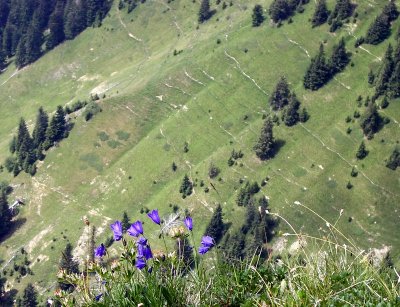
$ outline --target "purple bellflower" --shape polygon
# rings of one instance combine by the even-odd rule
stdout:
[[[114,236],[114,240],[117,241],[121,240],[122,238],[122,223],[119,221],[115,221],[114,223],[110,225],[111,230],[112,229]]]
[[[143,227],[141,221],[135,221],[137,222],[133,223],[127,231],[129,235],[136,237],[137,237],[141,234],[143,234]]]
[[[193,222],[191,217],[189,216],[187,216],[184,221],[185,225],[189,231],[192,231],[193,227]]]
[[[146,238],[141,236],[141,237],[138,238],[137,243],[138,245],[142,245],[143,246],[147,245],[147,240]]]
[[[152,252],[150,246],[148,245],[138,245],[137,247],[138,253],[137,251],[137,256],[141,258],[145,258],[147,260],[153,258]]]
[[[203,236],[202,240],[201,241],[201,246],[199,248],[199,253],[203,255],[209,251],[215,244],[215,243],[212,237],[208,236]]]
[[[159,225],[160,225],[161,221],[159,215],[158,210],[153,210],[147,214],[150,219],[155,223]]]
[[[95,249],[94,251],[95,257],[101,258],[101,257],[105,256],[106,252],[106,249],[103,243],[101,245],[96,248]]]
[[[140,258],[136,258],[136,262],[135,264],[136,268],[139,268],[137,269],[142,270],[146,265],[146,261],[144,259]]]

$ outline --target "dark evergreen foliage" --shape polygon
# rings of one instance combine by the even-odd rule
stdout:
[[[269,101],[271,106],[273,110],[279,110],[283,108],[289,103],[290,93],[288,82],[284,76],[282,76],[279,80],[274,90],[271,94]]]
[[[320,46],[319,52],[311,61],[311,63],[306,72],[303,82],[306,89],[316,90],[323,86],[331,77],[330,72],[330,68],[326,61],[325,56],[324,48],[322,44]]]
[[[306,108],[304,108],[306,107],[302,108],[301,113],[300,111],[299,118],[300,122],[304,123],[305,122],[311,117],[309,115]]]
[[[65,113],[63,107],[59,105],[54,116],[52,118],[46,132],[46,143],[45,148],[48,146],[52,146],[55,144],[54,143],[58,142],[63,139],[66,135],[67,131],[67,127],[65,117]]]
[[[92,25],[99,26],[102,20],[106,15],[112,3],[110,0],[83,0],[79,1],[71,0],[59,0],[55,1],[47,0],[2,0],[0,3],[0,39],[0,69],[5,61],[5,56],[9,58],[15,55],[15,62],[17,67],[20,68],[33,62],[39,58],[43,53],[42,46],[44,42],[47,50],[54,48],[66,38],[72,39],[87,27]],[[44,33],[49,28],[49,34],[44,39]]]
[[[202,0],[200,8],[198,15],[198,19],[199,23],[202,23],[208,20],[212,15],[212,13],[210,9],[210,1],[208,0]]]
[[[362,141],[357,151],[356,155],[357,159],[362,160],[360,159],[364,159],[368,154],[368,150],[367,152],[366,147],[364,141]]]
[[[48,123],[49,119],[48,115],[44,110],[42,107],[40,107],[37,115],[36,122],[32,135],[33,141],[33,145],[36,149],[37,148],[45,142],[46,138],[46,131],[48,127]]]
[[[342,38],[339,43],[339,44],[334,46],[330,62],[331,74],[335,74],[342,71],[347,65],[350,61],[350,56],[346,49],[344,39]]]
[[[365,37],[365,42],[369,44],[376,45],[380,43],[386,39],[390,34],[390,21],[389,17],[385,14],[382,14],[377,17],[376,18],[369,28]]]
[[[216,209],[215,209],[211,219],[205,231],[204,235],[206,235],[210,236],[214,239],[216,243],[220,243],[219,242],[223,236],[224,235],[225,227],[223,220],[222,208],[220,204],[219,203]]]
[[[275,148],[275,140],[273,136],[273,124],[272,119],[268,117],[265,121],[261,131],[261,134],[257,143],[254,147],[255,152],[258,158],[262,160],[266,160],[271,158],[274,156]]]
[[[122,221],[122,225],[123,231],[126,231],[130,226],[131,225],[130,220],[126,211],[124,211],[123,214]]]
[[[252,23],[253,27],[257,27],[261,25],[265,19],[263,15],[263,10],[262,6],[257,4],[257,5],[254,6],[253,10],[252,19]]]
[[[73,259],[72,251],[73,249],[71,244],[67,243],[66,247],[62,253],[59,264],[59,269],[66,270],[64,271],[68,274],[76,273],[77,275],[79,272],[79,263]],[[59,282],[59,287],[63,290],[72,292],[74,288],[71,284],[67,284],[65,283]]]
[[[285,110],[283,116],[283,120],[286,126],[292,126],[296,124],[300,119],[299,110],[300,106],[300,102],[297,98],[297,96],[293,93],[292,93],[289,104]]]
[[[376,79],[375,84],[375,96],[376,98],[385,93],[388,87],[390,78],[391,78],[394,68],[393,53],[393,49],[391,45],[392,44],[389,44],[385,54],[384,58],[379,74],[375,79]]]
[[[372,138],[375,132],[376,133],[381,127],[382,123],[382,119],[377,110],[376,104],[372,102],[368,105],[368,106],[365,113],[362,117],[360,122],[361,128],[362,128],[364,133],[368,138]]]
[[[28,283],[28,284],[24,290],[24,292],[22,300],[22,305],[20,306],[27,307],[34,307],[38,306],[37,297],[37,292],[31,283]]]
[[[383,9],[382,14],[386,15],[389,19],[389,22],[391,22],[397,19],[399,15],[399,12],[396,5],[394,0],[389,0],[389,2]]]
[[[324,24],[328,19],[330,13],[327,8],[326,1],[327,0],[318,0],[313,16],[311,20],[312,26],[315,27]]]
[[[186,198],[186,197],[191,195],[192,193],[193,187],[193,183],[192,183],[187,175],[188,174],[186,174],[183,179],[179,192],[182,194],[182,198]]]
[[[331,25],[330,30],[330,32],[334,32],[343,25],[343,22],[347,20],[352,14],[354,7],[350,0],[337,0],[335,7],[333,11],[330,15],[328,19],[328,23]]]
[[[308,3],[308,0],[274,0],[271,4],[269,8],[269,14],[272,20],[276,23],[277,23],[284,20],[289,18],[290,17],[294,14],[296,10],[302,12],[303,10],[302,5]]]
[[[250,204],[252,200],[253,196],[259,192],[260,188],[257,182],[253,182],[253,183],[246,182],[246,185],[239,190],[237,197],[236,202],[238,206],[246,206]]]
[[[389,159],[386,164],[386,167],[391,168],[389,169],[396,170],[398,166],[399,168],[400,166],[400,149],[397,147],[396,147],[389,158]]]

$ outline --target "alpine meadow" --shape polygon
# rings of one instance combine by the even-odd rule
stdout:
[[[0,306],[400,306],[400,0],[99,0],[0,0]]]

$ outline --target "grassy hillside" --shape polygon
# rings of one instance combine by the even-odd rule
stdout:
[[[15,189],[9,200],[22,196],[28,200],[18,216],[21,226],[0,244],[0,258],[6,262],[23,246],[29,253],[35,276],[21,279],[22,285],[33,277],[45,291],[54,283],[59,255],[68,240],[77,245],[76,256],[83,257],[87,236],[82,218],[86,215],[97,228],[98,242],[104,240],[110,222],[121,217],[125,209],[133,220],[144,217],[142,208],[159,208],[162,215],[172,212],[171,204],[191,210],[196,220],[202,219],[201,229],[205,229],[207,220],[217,203],[223,204],[224,219],[232,224],[231,230],[240,227],[244,209],[235,204],[240,179],[262,181],[267,175],[270,179],[261,192],[269,197],[271,210],[285,217],[301,232],[323,234],[328,230],[307,211],[293,202],[299,201],[333,222],[338,218],[340,210],[345,209],[337,225],[362,248],[392,246],[395,260],[399,255],[400,239],[396,234],[400,217],[400,183],[399,170],[393,172],[384,166],[399,138],[400,101],[392,101],[387,109],[380,112],[392,120],[371,141],[365,141],[370,154],[362,161],[356,161],[355,154],[363,136],[357,120],[347,124],[344,119],[358,110],[362,113],[365,107],[357,108],[356,97],[374,94],[367,82],[368,69],[378,67],[388,43],[395,44],[394,36],[377,46],[364,45],[362,50],[353,48],[356,37],[364,35],[369,25],[386,1],[357,1],[359,16],[356,23],[345,27],[334,34],[329,33],[327,25],[312,29],[309,21],[315,6],[313,1],[306,5],[304,13],[295,15],[292,23],[277,28],[270,25],[268,20],[259,28],[251,28],[251,11],[255,3],[261,3],[266,9],[271,1],[235,1],[223,11],[219,5],[215,15],[206,23],[197,27],[198,2],[175,0],[168,4],[164,1],[147,1],[129,14],[118,11],[116,3],[100,28],[86,30],[73,41],[64,43],[30,66],[18,71],[11,65],[0,77],[0,161],[8,157],[8,145],[22,115],[32,125],[40,105],[51,113],[57,106],[88,98],[91,93],[106,94],[100,102],[103,112],[87,123],[79,116],[69,137],[51,150],[33,178],[21,173],[16,179],[3,171],[1,178],[10,181]],[[252,149],[258,138],[263,121],[262,116],[269,113],[268,98],[280,75],[284,75],[311,116],[308,122],[290,128],[282,125],[275,127],[275,136],[283,144],[274,159],[264,162],[258,161]],[[316,93],[303,89],[303,76],[312,56],[317,53],[320,42],[325,42],[328,54],[342,36],[352,54],[352,64]],[[193,195],[183,200],[178,190],[185,173],[198,183],[203,179],[205,187],[196,186]],[[244,156],[234,167],[228,167],[227,162],[232,149],[242,150]],[[221,168],[220,180],[207,178],[210,162]],[[352,178],[349,173],[354,165],[359,171],[358,177]],[[285,233],[289,228],[282,222],[279,229]],[[177,172],[171,170],[172,161],[178,165]],[[345,187],[350,179],[354,187],[350,190]],[[351,134],[345,133],[349,125],[353,130]],[[185,141],[190,151],[183,152]],[[334,1],[327,1],[332,10]],[[174,50],[183,51],[174,57]],[[391,28],[397,29],[399,20]],[[211,188],[211,181],[218,192]]]

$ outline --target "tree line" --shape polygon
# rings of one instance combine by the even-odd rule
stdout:
[[[16,66],[20,68],[33,62],[39,58],[44,52],[52,49],[64,41],[69,40],[74,38],[89,26],[100,26],[102,20],[107,14],[112,2],[111,0],[83,0],[79,1],[71,0],[0,0],[0,69],[4,68],[7,60],[14,56]]]

